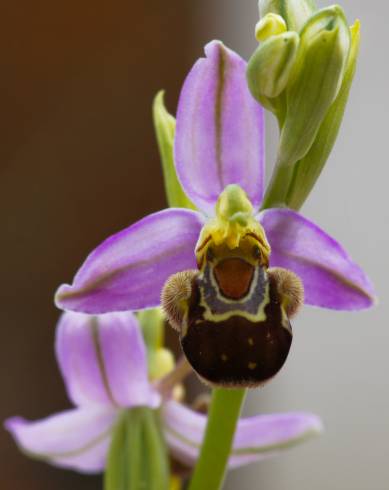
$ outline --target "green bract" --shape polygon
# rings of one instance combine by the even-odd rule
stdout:
[[[317,9],[313,0],[259,0],[259,6],[260,16],[263,17],[269,13],[274,13],[283,17],[286,22],[288,29],[289,30],[298,32],[307,20]]]
[[[290,165],[304,157],[312,145],[317,132],[325,115],[338,93],[342,82],[350,47],[350,33],[342,9],[336,6],[321,10],[308,20],[301,32],[299,49],[294,69],[287,88],[287,112],[280,138],[278,160],[281,164]]]
[[[160,91],[155,97],[153,105],[153,118],[158,144],[162,165],[165,186],[165,190],[169,206],[174,207],[180,207],[194,209],[196,208],[190,201],[182,189],[181,185],[178,180],[176,173],[174,161],[174,139],[176,122],[174,117],[169,114],[164,105],[164,92]]]
[[[309,151],[303,159],[297,163],[286,200],[286,204],[293,209],[299,209],[309,194],[321,172],[330,153],[334,145],[341,123],[347,102],[356,67],[360,41],[360,24],[358,20],[351,28],[351,47],[346,69],[342,84],[337,97],[328,111],[321,125],[314,142]]]

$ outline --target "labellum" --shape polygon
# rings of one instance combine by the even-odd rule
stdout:
[[[213,386],[236,387],[253,387],[262,385],[280,370],[287,358],[292,340],[292,331],[289,319],[303,301],[303,289],[300,279],[293,273],[284,269],[268,269],[268,251],[261,237],[248,232],[239,242],[237,247],[231,248],[224,242],[217,245],[208,237],[197,249],[199,270],[186,271],[173,275],[166,283],[162,293],[162,304],[171,324],[179,331],[182,348],[189,362],[202,380]]]

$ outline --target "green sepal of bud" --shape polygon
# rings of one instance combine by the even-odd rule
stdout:
[[[270,37],[276,35],[286,32],[287,30],[286,22],[279,14],[269,13],[258,22],[255,29],[255,36],[258,42],[264,41]]]
[[[322,122],[329,108],[334,101],[339,91],[343,78],[350,48],[350,32],[342,9],[336,5],[320,11],[310,18],[301,31],[299,49],[293,71],[286,91],[287,101],[287,111],[279,142],[278,162],[282,165],[291,165],[304,157],[311,147]]]
[[[142,488],[150,490],[169,490],[169,467],[167,450],[162,435],[158,419],[158,414],[150,408],[140,407],[123,411],[114,430],[107,460],[107,464],[104,479],[104,490],[138,490]]]
[[[293,32],[288,32],[273,36],[261,43],[248,62],[247,73],[247,78],[249,87],[252,94],[260,103],[263,98],[276,98],[286,88],[296,57],[299,41],[299,37],[297,33]]]
[[[331,106],[321,126],[314,142],[311,148],[307,154],[296,166],[287,197],[286,204],[293,209],[300,209],[314,185],[322,170],[335,143],[344,113],[350,91],[356,68],[360,42],[360,22],[356,21],[350,29],[351,35],[351,47],[343,82],[337,97]]]
[[[309,18],[317,9],[314,0],[259,0],[259,8],[260,16],[263,17],[270,13],[279,14],[286,22],[288,30],[299,32],[302,27]]]
[[[160,91],[156,96],[153,103],[153,119],[162,165],[167,200],[170,207],[179,207],[191,209],[196,209],[195,205],[192,203],[183,190],[176,173],[174,159],[174,141],[176,121],[174,117],[168,113],[164,104],[164,92]]]

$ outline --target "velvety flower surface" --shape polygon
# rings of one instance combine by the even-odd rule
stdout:
[[[279,266],[297,273],[304,283],[306,304],[341,310],[355,310],[367,308],[374,303],[374,289],[364,273],[339,244],[318,226],[292,210],[275,208],[259,212],[264,192],[264,132],[263,111],[249,93],[245,76],[246,62],[219,42],[213,41],[205,47],[206,57],[197,61],[184,83],[178,105],[175,147],[176,171],[183,188],[199,211],[172,208],[151,215],[106,240],[90,254],[76,275],[72,285],[61,285],[55,297],[60,308],[89,313],[102,313],[112,311],[135,310],[159,305],[161,288],[168,277],[177,272],[196,267],[194,250],[202,227],[212,218],[218,197],[229,184],[237,184],[244,190],[253,206],[253,214],[263,227],[271,247],[270,267]]]
[[[169,397],[163,396],[148,379],[146,347],[136,318],[131,312],[107,314],[96,317],[70,312],[63,314],[57,328],[56,355],[69,397],[76,407],[34,422],[13,416],[4,423],[22,450],[33,456],[55,465],[88,473],[99,472],[104,469],[114,427],[123,410],[139,406],[145,406],[160,410],[166,440],[173,455],[183,463],[193,465],[197,459],[206,424],[206,416],[193,411]],[[238,466],[260,460],[321,431],[321,421],[315,415],[304,413],[290,413],[286,414],[258,416],[240,420],[236,434],[229,466]]]

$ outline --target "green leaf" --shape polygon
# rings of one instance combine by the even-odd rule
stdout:
[[[158,424],[155,412],[149,408],[141,407],[123,411],[114,430],[108,457],[104,478],[104,490],[168,490],[168,483],[169,471],[167,451]]]
[[[197,209],[189,199],[182,188],[176,173],[174,159],[174,139],[176,122],[174,117],[169,114],[164,105],[164,92],[160,91],[155,97],[153,105],[153,117],[156,134],[162,165],[167,200],[170,207],[179,207],[191,209]]]
[[[356,68],[360,42],[360,24],[357,20],[351,28],[351,36],[352,40],[350,53],[342,85],[337,98],[331,106],[322,124],[314,142],[311,148],[307,154],[296,166],[290,187],[287,196],[286,204],[293,209],[300,209],[305,200],[318,179],[335,143],[340,127],[349,95]]]

